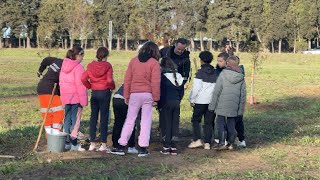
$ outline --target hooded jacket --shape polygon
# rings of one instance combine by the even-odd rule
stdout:
[[[124,88],[124,95],[125,99],[129,99],[131,93],[143,93],[147,92],[151,93],[154,101],[159,101],[160,97],[160,67],[159,62],[155,59],[150,56],[152,55],[140,53],[139,55],[131,60],[129,64],[125,75]]]
[[[186,50],[180,55],[175,54],[174,52],[175,46],[169,46],[171,47],[164,48],[160,50],[160,53],[162,57],[167,57],[171,59],[174,62],[178,73],[180,73],[184,79],[184,81],[183,85],[187,82],[190,76],[191,63],[190,60],[190,52]]]
[[[244,75],[242,74],[241,70],[238,66],[237,68],[227,68],[222,71],[218,79],[212,96],[212,100],[209,106],[209,110],[213,110],[218,115],[229,117],[236,117],[239,115],[243,115],[245,105],[246,101],[246,84],[244,79]]]
[[[46,57],[48,58],[44,58],[40,65],[39,70],[38,68],[38,73],[42,74],[47,67],[48,67],[48,70],[38,84],[37,89],[37,91],[38,95],[49,94],[51,94],[54,86],[54,83],[59,83],[59,77],[61,68],[63,62],[62,59],[60,59],[52,57]],[[54,95],[60,95],[60,91],[59,84],[58,85],[54,93]]]
[[[183,98],[183,78],[180,73],[176,73],[176,82],[175,80],[174,73],[173,73],[169,71],[164,71],[166,72],[162,72],[161,79],[161,91],[160,100],[158,104],[158,108],[162,108],[165,104],[166,102],[174,100],[179,101]],[[177,85],[176,83],[177,81]]]
[[[83,74],[81,79],[83,84],[89,89],[96,90],[108,90],[106,89],[114,90],[115,88],[115,84],[113,78],[113,71],[112,66],[109,62],[103,61],[92,61],[89,65],[88,63],[87,69]]]
[[[64,58],[59,78],[60,89],[61,95],[61,100],[63,105],[70,104],[76,104],[80,103],[81,106],[87,106],[88,102],[87,94],[87,90],[86,88],[81,81],[82,74],[84,73],[84,69],[80,61],[76,60],[70,60],[72,59]]]
[[[215,86],[217,78],[217,76],[216,71],[212,65],[208,64],[203,64],[196,74],[196,75],[193,82],[193,87],[191,92],[189,98],[190,103],[199,104],[210,104]]]

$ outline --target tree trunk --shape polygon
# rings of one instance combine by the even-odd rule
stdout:
[[[275,53],[274,42],[274,40],[272,40],[271,43],[272,53]]]
[[[0,48],[2,48],[3,47],[2,42],[2,36],[0,36]]]
[[[37,40],[37,48],[40,48],[40,39],[38,33],[38,31],[36,36]]]
[[[23,39],[23,48],[26,48],[26,39]]]
[[[190,38],[190,44],[191,48],[190,46],[191,50],[191,51],[195,51],[195,46],[193,38]]]
[[[318,36],[317,41],[317,47],[319,47],[319,40],[320,38]]]
[[[117,51],[120,51],[120,38],[121,37],[117,36]]]
[[[18,47],[21,48],[21,39],[19,35],[18,42],[19,40]]]
[[[212,51],[213,51],[213,41],[211,36],[210,43],[209,42],[210,45],[209,50]]]
[[[312,40],[308,39],[308,49],[311,49],[311,41]]]
[[[84,49],[87,49],[88,40],[86,38],[84,41]]]
[[[125,36],[125,51],[128,51],[128,35],[126,31]]]
[[[201,51],[204,51],[203,40],[203,34],[200,30],[200,47]]]
[[[64,46],[64,39],[61,39],[61,47],[63,50]]]
[[[252,68],[251,83],[250,96],[249,101],[250,99],[249,104],[252,105],[254,104],[254,82],[255,68],[255,61]]]
[[[28,35],[26,40],[27,42],[27,48],[30,49],[31,48],[31,44],[30,37]]]
[[[282,46],[282,39],[279,39],[279,48],[278,53],[281,54]]]
[[[296,41],[297,39],[295,35],[294,40],[294,47],[293,52],[295,55],[296,51]]]
[[[239,53],[239,49],[240,43],[238,40],[236,43],[236,53]]]
[[[8,40],[9,49],[10,48],[12,48],[12,42],[11,38],[6,39]]]
[[[68,49],[68,41],[66,37],[64,40],[64,49]]]

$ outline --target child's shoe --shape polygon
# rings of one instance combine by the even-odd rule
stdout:
[[[229,144],[227,145],[229,150],[235,150],[235,148],[233,144]]]
[[[199,139],[196,141],[192,141],[188,146],[188,148],[196,148],[204,146],[203,145],[202,141]]]
[[[106,153],[110,153],[110,149],[106,146],[102,146],[102,144],[99,149],[96,151]]]
[[[148,148],[142,147],[141,147],[139,151],[138,157],[145,157],[149,155],[149,153],[147,149]]]
[[[125,154],[124,148],[123,147],[119,147],[117,148],[113,148],[110,153],[116,155],[124,156]]]
[[[177,150],[177,148],[171,148],[171,153],[170,151],[171,155],[176,155],[174,156],[178,155]]]
[[[163,147],[163,148],[160,152],[161,154],[168,155],[171,153],[171,148],[169,148]]]
[[[128,149],[127,153],[130,154],[138,154],[139,153],[137,149],[134,147],[128,147]]]
[[[206,150],[210,150],[211,148],[209,143],[205,143],[204,146],[205,151]]]
[[[71,145],[71,147],[70,151],[76,151],[83,152],[86,150],[80,146],[82,145],[80,144],[76,144],[78,145],[73,146],[75,145]]]
[[[246,143],[243,139],[243,141],[239,141],[238,145],[237,146],[241,148],[246,148]]]
[[[230,148],[228,146],[223,144],[219,144],[217,148],[215,149],[218,150],[227,150]]]
[[[92,152],[96,152],[97,151],[96,144],[95,143],[91,143],[89,148],[88,151]]]

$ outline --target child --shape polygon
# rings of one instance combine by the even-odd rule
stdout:
[[[212,100],[209,106],[209,110],[214,111],[218,116],[217,121],[218,125],[219,145],[218,149],[230,149],[230,150],[234,148],[235,132],[235,123],[236,119],[239,115],[243,114],[246,100],[246,86],[243,73],[242,74],[241,69],[239,66],[239,60],[236,56],[232,56],[227,59],[227,66],[221,73],[217,81],[216,86],[213,93]],[[227,146],[224,143],[227,136]],[[224,133],[227,132],[227,135]]]
[[[42,61],[37,74],[39,78],[40,78],[44,70],[48,67],[48,70],[38,84],[37,88],[38,98],[39,99],[42,116],[44,118],[45,114],[47,110],[50,99],[54,85],[54,83],[59,83],[59,77],[60,71],[62,64],[62,59],[55,58],[51,57],[47,57]],[[62,105],[60,98],[60,94],[59,85],[57,85],[50,107],[44,126],[45,129],[53,128],[54,129],[61,130],[64,116],[64,108]]]
[[[193,84],[193,88],[190,94],[189,100],[193,109],[192,123],[193,129],[193,141],[189,144],[188,148],[197,148],[203,146],[201,139],[201,130],[200,125],[202,117],[204,116],[204,149],[209,150],[211,145],[212,133],[213,132],[212,125],[215,117],[214,113],[208,110],[209,103],[210,103],[215,86],[216,81],[217,77],[214,67],[210,64],[213,60],[213,56],[211,52],[207,51],[202,51],[199,56],[201,64],[201,69],[199,69],[194,80]]]
[[[152,106],[155,106],[160,98],[160,66],[158,62],[160,55],[158,47],[155,43],[149,41],[143,45],[139,52],[138,56],[132,59],[129,64],[125,77],[124,90],[124,95],[126,104],[128,104],[128,112],[126,120],[122,130],[120,139],[118,141],[120,145],[119,148],[113,149],[111,153],[120,155],[124,155],[124,146],[126,146],[131,135],[134,127],[136,118],[141,107],[142,109],[142,114],[140,126],[141,127],[139,136],[138,143],[140,147],[138,156],[141,157],[148,156],[149,152],[146,150],[149,145],[152,121]]]
[[[93,61],[87,66],[87,70],[85,72],[82,76],[82,82],[88,89],[92,89],[92,94],[90,103],[91,105],[90,131],[90,144],[89,151],[110,152],[106,145],[107,139],[108,123],[109,113],[111,94],[111,90],[115,90],[115,86],[113,78],[113,72],[112,65],[105,59],[109,56],[109,51],[104,47],[100,47],[97,51],[96,55],[97,61]],[[96,146],[96,138],[97,122],[99,114],[100,110],[100,121],[101,139],[100,137],[101,145],[97,151]]]
[[[112,134],[113,148],[119,148],[119,144],[118,141],[120,137],[123,126],[126,119],[127,114],[128,106],[129,105],[125,104],[125,98],[123,97],[124,85],[122,85],[114,95],[113,98],[113,108],[115,120],[114,121],[113,132]],[[128,142],[128,153],[131,154],[136,154],[139,152],[138,151],[135,147],[135,133],[136,129],[134,128],[131,136]]]
[[[65,105],[64,132],[70,134],[71,142],[72,142],[71,149],[73,151],[86,151],[81,146],[81,145],[77,143],[77,137],[80,126],[81,115],[83,106],[87,106],[88,103],[86,87],[81,83],[81,77],[84,72],[84,68],[81,63],[82,59],[83,61],[84,52],[82,48],[78,46],[74,46],[72,49],[67,52],[67,55],[63,62],[59,79],[59,82],[61,90],[61,96],[62,104]],[[70,145],[67,139],[66,149],[69,149]]]
[[[243,115],[239,115],[236,120],[236,123],[235,128],[237,132],[237,137],[238,135],[239,142],[238,146],[241,147],[246,147],[246,142],[244,141],[245,137],[244,134],[244,130]],[[218,77],[219,75],[222,71],[222,70],[226,68],[226,60],[228,59],[229,55],[227,53],[223,52],[218,55],[217,62],[217,73]],[[240,67],[242,71],[242,72],[245,76],[244,68],[243,64],[242,66],[241,64]],[[213,123],[213,130],[214,128],[214,121]]]
[[[180,103],[183,96],[183,78],[181,74],[177,73],[172,60],[166,57],[161,60],[161,69],[162,73],[161,78],[161,91],[160,100],[158,104],[158,107],[160,114],[161,119],[160,120],[163,128],[162,129],[163,149],[160,151],[162,154],[166,154],[177,155],[177,150],[175,141],[176,141],[179,131],[179,125]]]

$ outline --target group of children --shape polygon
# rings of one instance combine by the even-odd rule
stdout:
[[[44,116],[45,108],[49,103],[49,99],[54,83],[59,83],[59,88],[55,93],[53,102],[50,106],[48,118],[45,123],[45,128],[61,129],[64,117],[63,131],[70,135],[66,143],[66,149],[78,151],[85,151],[78,142],[77,137],[79,131],[82,109],[88,105],[87,89],[92,89],[90,104],[91,108],[90,127],[90,144],[89,151],[97,151],[110,153],[118,155],[125,155],[125,147],[128,147],[127,153],[136,154],[140,157],[147,156],[150,139],[153,107],[158,108],[163,146],[161,153],[166,154],[177,155],[177,144],[179,131],[180,111],[180,104],[184,94],[184,79],[181,74],[177,72],[177,64],[166,56],[160,60],[160,54],[158,46],[150,41],[142,46],[137,56],[131,60],[126,71],[124,83],[113,96],[113,109],[115,119],[112,136],[113,148],[109,149],[106,144],[107,139],[109,112],[112,92],[115,88],[112,65],[107,60],[109,53],[105,47],[98,48],[96,55],[97,59],[88,64],[86,71],[81,64],[84,54],[83,48],[76,46],[68,51],[65,59],[45,58],[41,64],[38,73],[39,78],[45,69],[49,67],[47,72],[40,81],[38,85],[38,91],[41,108]],[[244,142],[242,117],[245,103],[245,93],[244,71],[239,65],[239,58],[235,56],[228,57],[226,53],[218,54],[218,65],[216,69],[211,65],[213,58],[212,52],[204,51],[199,54],[201,67],[196,74],[189,100],[193,109],[192,123],[193,131],[193,140],[188,147],[193,148],[204,146],[205,149],[210,149],[212,145],[219,149],[233,149],[235,135],[238,134],[240,142]],[[217,118],[219,141],[218,145],[212,144],[212,139],[216,114]],[[100,139],[96,140],[97,123],[100,112]],[[200,124],[204,115],[204,145],[202,140]],[[135,149],[135,131],[140,132],[138,139],[139,149]],[[97,147],[98,143],[102,145]]]

